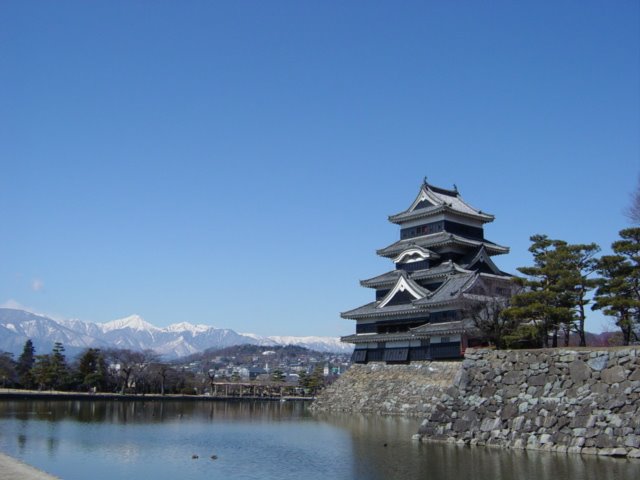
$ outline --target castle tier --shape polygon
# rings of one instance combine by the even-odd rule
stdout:
[[[342,342],[353,343],[355,347],[352,359],[357,363],[384,361],[388,363],[407,363],[411,361],[461,358],[466,347],[482,344],[482,337],[466,313],[469,301],[489,301],[510,295],[512,290],[511,276],[497,268],[491,256],[507,253],[509,249],[484,239],[484,224],[493,221],[494,217],[472,207],[463,200],[456,188],[452,190],[436,187],[427,183],[425,179],[417,197],[407,210],[389,217],[390,222],[400,225],[400,240],[376,252],[380,255],[393,260],[396,269],[360,282],[362,286],[375,289],[375,301],[355,309],[341,313],[342,318],[356,320],[356,333],[342,338]]]

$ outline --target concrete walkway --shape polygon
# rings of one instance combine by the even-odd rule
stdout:
[[[53,476],[26,464],[14,458],[1,453],[0,454],[0,480],[56,480],[58,477]]]

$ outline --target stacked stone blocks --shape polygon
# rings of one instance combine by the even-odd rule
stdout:
[[[425,418],[416,437],[421,440],[444,441],[461,445],[483,445],[507,448],[618,456],[640,459],[640,346],[606,349],[557,349],[518,351],[468,350],[463,362],[418,362],[407,365],[388,365],[381,363],[354,365],[333,385],[327,388],[311,406],[315,411],[336,411],[421,416]]]
[[[512,351],[469,350],[450,387],[444,389],[438,400],[432,403],[419,432],[419,438],[423,440],[441,440],[459,444],[499,446],[509,448],[606,455],[640,458],[640,348],[630,348],[591,350],[546,350]]]
[[[311,409],[317,411],[334,411],[416,416],[430,412],[433,404],[439,402],[444,389],[450,387],[453,379],[460,368],[461,362],[418,362],[407,365],[389,365],[382,363],[354,364],[332,385],[328,387],[312,404]]]

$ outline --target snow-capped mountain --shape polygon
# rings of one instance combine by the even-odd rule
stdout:
[[[42,315],[14,309],[0,308],[0,351],[7,351],[19,355],[27,339],[32,339],[37,352],[42,353],[50,351],[55,341],[62,342],[70,356],[88,347],[140,350],[150,349],[169,358],[180,357],[213,348],[220,348],[244,344],[252,344],[269,346],[284,345],[296,345],[323,352],[347,353],[353,350],[351,346],[340,342],[338,337],[305,337],[277,336],[263,337],[253,334],[241,334],[229,329],[224,329],[200,324],[196,325],[186,322],[176,323],[164,328],[157,327],[145,321],[142,317],[135,315],[105,323],[84,322],[79,320],[67,320],[57,321]]]
[[[101,324],[97,324],[102,330],[105,333],[112,331],[119,330],[130,329],[136,331],[146,331],[151,332],[160,331],[162,330],[143,320],[143,318],[138,315],[133,315]]]
[[[0,308],[0,351],[7,351],[17,355],[21,352],[26,340],[31,339],[37,352],[49,352],[55,342],[61,342],[69,353],[76,352],[89,347],[105,348],[107,345],[101,339],[82,331],[76,330],[45,316],[19,310]]]
[[[166,331],[171,332],[183,332],[188,331],[195,335],[196,334],[205,332],[210,329],[215,328],[210,326],[204,325],[193,325],[187,322],[183,322],[179,323],[173,324],[165,328]]]
[[[254,344],[262,346],[279,346],[292,345],[304,347],[321,352],[350,353],[353,349],[353,347],[340,341],[339,337],[306,336],[302,337],[288,336],[269,336],[265,337],[250,333],[243,333],[240,335],[254,340]]]
[[[351,352],[352,348],[351,346],[340,342],[339,338],[330,337],[308,336],[303,337],[285,336],[268,336],[267,339],[274,342],[274,345],[293,345],[302,346],[316,351],[325,352],[339,352],[344,353]]]

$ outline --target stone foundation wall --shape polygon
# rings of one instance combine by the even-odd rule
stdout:
[[[421,362],[408,365],[387,365],[380,363],[353,366],[335,383],[324,391],[311,407],[318,411],[338,411],[421,416],[425,417],[417,439],[443,441],[464,445],[485,445],[507,448],[622,456],[640,459],[640,346],[611,349],[559,349],[516,351],[468,350],[463,362]]]
[[[507,351],[469,350],[451,386],[445,389],[437,402],[432,402],[419,433],[423,440],[441,440],[458,444],[491,445],[509,448],[621,456],[640,458],[640,349],[636,347],[594,350],[557,350]]]
[[[440,399],[445,389],[451,386],[454,377],[460,368],[461,362],[418,362],[407,365],[387,365],[382,363],[354,364],[332,385],[326,388],[311,406],[312,410],[322,411],[359,412],[385,414],[422,415],[431,411],[431,406]]]

